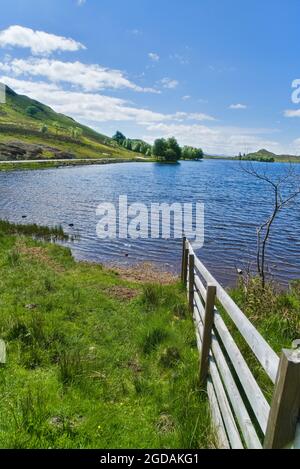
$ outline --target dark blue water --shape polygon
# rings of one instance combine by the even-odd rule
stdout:
[[[94,211],[100,202],[115,202],[120,195],[128,195],[129,202],[143,202],[149,204],[153,202],[203,202],[205,206],[205,245],[197,254],[224,286],[233,284],[236,278],[236,268],[244,268],[250,264],[255,266],[256,236],[256,226],[265,219],[272,206],[271,193],[264,184],[246,175],[240,170],[238,162],[214,160],[207,160],[202,162],[186,162],[176,165],[166,165],[147,163],[136,163],[90,166],[37,171],[0,173],[0,218],[23,223],[22,215],[27,215],[26,223],[53,225],[61,224],[67,233],[80,235],[80,239],[70,245],[76,259],[112,264],[128,264],[150,261],[160,264],[162,269],[178,271],[180,266],[181,242],[177,240],[99,240],[96,235],[96,224],[99,219]],[[283,284],[300,277],[300,205],[287,208],[276,221],[268,251],[268,264],[275,278]],[[282,174],[286,169],[286,165],[277,163],[267,165],[267,170],[274,175]],[[68,226],[72,223],[74,228]]]

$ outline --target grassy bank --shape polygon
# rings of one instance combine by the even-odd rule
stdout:
[[[185,295],[178,284],[162,286],[144,283],[129,282],[116,272],[106,270],[100,266],[74,262],[69,250],[26,237],[5,225],[0,226],[0,336],[7,344],[7,364],[0,366],[0,448],[7,448],[196,448],[213,446],[206,397],[199,392],[197,385],[198,357],[193,326],[187,311]]]
[[[24,171],[46,169],[52,169],[66,167],[84,166],[91,165],[96,165],[111,164],[120,163],[143,162],[150,162],[154,161],[150,159],[138,158],[132,158],[131,160],[119,158],[118,159],[114,158],[106,159],[102,158],[104,159],[84,160],[85,161],[79,160],[55,161],[42,161],[19,162],[14,162],[0,163],[0,172],[15,171]]]

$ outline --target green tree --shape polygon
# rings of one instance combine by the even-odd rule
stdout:
[[[125,139],[122,144],[122,146],[128,150],[132,150],[132,143],[130,139]]]
[[[184,146],[182,150],[182,158],[185,160],[187,160],[191,158],[191,147],[187,146]]]
[[[178,160],[181,158],[181,152],[182,152],[181,148],[178,143],[174,136],[172,137],[167,140],[167,148],[173,152],[174,154],[174,158]]]
[[[198,160],[200,160],[204,158],[204,153],[202,149],[200,148],[195,148],[194,151],[193,155],[193,159]]]
[[[35,106],[31,106],[33,105],[29,106],[28,106],[25,111],[28,116],[34,118],[37,114],[39,111],[39,109]]]
[[[199,148],[200,149],[193,147],[189,146],[185,146],[182,150],[182,158],[185,160],[198,160],[203,159],[204,155],[203,150]]]
[[[167,142],[165,139],[161,138],[162,139],[156,139],[153,145],[152,150],[152,154],[157,158],[164,158],[167,150],[168,148]]]
[[[167,148],[166,152],[164,157],[165,161],[172,162],[178,161],[178,155],[175,150],[171,148]]]
[[[120,145],[122,145],[124,141],[125,140],[126,140],[125,134],[124,136],[120,131],[117,131],[115,135],[111,138],[115,141]]]
[[[138,153],[142,153],[141,152],[142,145],[141,142],[138,141],[134,143],[132,147],[132,150]]]

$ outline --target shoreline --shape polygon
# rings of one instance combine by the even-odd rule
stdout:
[[[68,167],[102,165],[122,163],[162,163],[154,159],[139,157],[137,158],[128,159],[122,158],[113,158],[91,159],[57,160],[38,160],[10,161],[6,160],[4,161],[0,160],[0,172],[23,171],[28,171],[52,169],[58,169]],[[203,161],[239,161],[232,157],[206,157]],[[275,160],[273,164],[279,163],[292,164],[300,164],[300,159],[298,160]]]
[[[87,159],[65,160],[39,160],[17,161],[0,161],[0,172],[19,171],[29,171],[38,170],[53,169],[57,169],[65,167],[69,167],[97,165],[101,165],[123,163],[151,163],[155,161],[153,159],[139,158],[128,159],[120,158]]]

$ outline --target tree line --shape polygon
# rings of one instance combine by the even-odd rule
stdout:
[[[113,138],[118,144],[128,150],[143,154],[146,156],[153,156],[160,161],[175,162],[181,159],[188,160],[201,160],[204,156],[203,150],[201,148],[197,148],[190,146],[181,147],[177,142],[176,138],[172,137],[167,139],[161,138],[156,140],[152,146],[149,144],[141,140],[134,140],[126,138],[121,132],[117,131]]]

